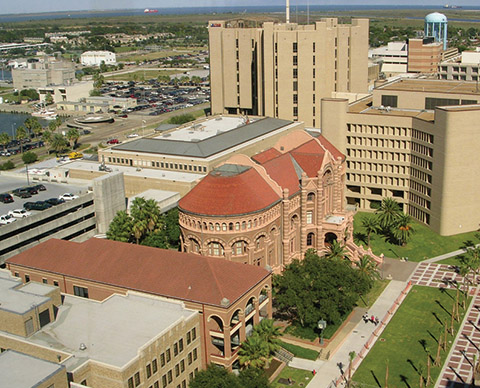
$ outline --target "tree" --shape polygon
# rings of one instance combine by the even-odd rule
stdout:
[[[347,387],[349,388],[351,385],[351,378],[353,362],[356,356],[356,352],[355,351],[351,351],[350,353],[349,351],[349,361],[348,372]]]
[[[51,140],[51,144],[50,144],[52,149],[55,150],[56,154],[60,153],[66,149],[68,145],[68,143],[64,136],[60,134],[56,133],[57,134],[54,134]]]
[[[52,132],[56,132],[54,131],[56,130],[58,126],[56,122],[57,121],[50,121],[48,125],[48,129]]]
[[[400,245],[405,246],[408,240],[411,236],[414,230],[411,224],[412,220],[411,216],[400,212],[397,216],[392,227],[391,231],[394,238],[398,241]]]
[[[365,216],[362,220],[362,225],[365,230],[367,234],[367,243],[368,247],[370,247],[371,235],[373,233],[377,233],[379,230],[379,223],[377,218],[373,215]]]
[[[42,140],[47,146],[47,148],[50,144],[52,140],[52,132],[50,130],[46,129],[42,134]]]
[[[274,321],[271,319],[263,319],[259,324],[254,327],[254,332],[256,332],[267,344],[270,354],[274,354],[278,350],[280,346],[280,342],[279,337],[283,335],[280,330],[280,327],[274,325]]]
[[[54,100],[52,94],[50,92],[46,92],[48,93],[45,96],[45,103],[48,105],[50,105],[54,103]]]
[[[253,368],[248,368],[241,370],[239,374],[238,379],[243,388],[271,388],[271,384],[269,383],[268,379],[262,370],[257,369]]]
[[[37,154],[31,151],[28,151],[22,154],[22,161],[27,165],[35,162],[39,159],[38,158]]]
[[[99,89],[103,86],[104,82],[104,76],[98,73],[95,73],[93,77],[94,83],[93,85],[95,89]]]
[[[21,126],[17,128],[16,133],[16,140],[20,141],[21,152],[23,152],[23,145],[22,147],[23,140],[27,139],[28,135],[26,129],[22,126]]]
[[[378,214],[378,220],[381,227],[385,230],[389,230],[394,224],[397,218],[400,213],[400,209],[399,205],[397,201],[391,198],[384,198],[381,204],[379,209],[377,209],[376,214]]]
[[[181,114],[183,115],[174,116],[170,118],[168,122],[171,124],[176,124],[180,125],[195,120],[195,117],[191,114]]]
[[[341,245],[338,241],[335,240],[331,242],[329,247],[329,251],[326,256],[328,259],[337,260],[342,260],[347,256],[347,252],[346,251],[345,246]]]
[[[380,278],[380,276],[377,265],[371,257],[367,255],[363,255],[365,256],[360,257],[360,259],[354,263],[355,265],[362,274],[366,277],[372,280],[375,280]]]
[[[80,137],[80,135],[79,131],[75,128],[70,128],[72,129],[69,129],[66,135],[66,137],[68,140],[70,144],[73,148],[77,148],[76,147],[77,142]],[[72,143],[73,141],[73,145]]]
[[[270,353],[268,343],[257,333],[253,333],[247,340],[243,342],[238,352],[238,359],[240,364],[244,367],[249,367],[261,369],[264,368],[267,363],[272,357]]]
[[[109,226],[109,228],[106,234],[108,239],[116,241],[127,242],[131,242],[132,230],[132,225],[133,221],[126,211],[119,211],[115,216]]]
[[[243,388],[235,375],[227,370],[221,367],[210,364],[206,370],[202,370],[197,373],[194,378],[189,384],[189,388]]]
[[[321,258],[312,250],[308,250],[303,261],[294,260],[291,264],[287,265],[282,275],[274,275],[275,306],[278,312],[284,315],[293,322],[299,324],[303,327],[315,330],[320,319],[325,319],[330,325],[341,321],[342,317],[348,315],[352,310],[360,296],[365,294],[370,289],[372,282],[363,276],[346,260],[328,260]]]
[[[10,142],[11,140],[11,138],[7,133],[3,132],[1,133],[0,134],[0,143],[3,147],[4,151],[6,147]]]

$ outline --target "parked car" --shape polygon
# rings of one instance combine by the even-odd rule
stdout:
[[[38,191],[46,191],[46,187],[42,184],[36,184],[38,185],[30,186],[33,188]]]
[[[15,221],[17,219],[7,214],[0,216],[0,225],[6,225],[11,223]]]
[[[100,164],[99,167],[99,171],[110,172],[112,172],[112,169],[104,164]]]
[[[27,210],[37,210],[42,211],[52,207],[52,205],[45,201],[39,201],[35,202],[27,202],[24,204],[24,208]]]
[[[130,138],[135,138],[139,136],[137,133],[131,133],[133,134],[129,134],[125,137]]]
[[[71,193],[64,193],[63,195],[59,196],[59,199],[63,199],[65,201],[69,201],[80,198],[78,197],[80,196],[75,195]]]
[[[63,199],[55,198],[51,198],[44,201],[46,202],[53,206],[59,205],[60,204],[65,203],[65,200]]]
[[[87,135],[91,133],[91,131],[87,129],[85,129],[82,131],[83,135]]]
[[[109,139],[107,142],[107,144],[119,144],[119,140],[117,139]]]
[[[7,203],[15,202],[14,201],[13,196],[7,193],[2,193],[4,194],[0,194],[0,202]]]
[[[22,198],[28,198],[32,196],[31,192],[25,188],[19,188],[12,191],[12,193],[16,196]]]
[[[16,209],[8,212],[8,215],[12,216],[16,218],[24,218],[30,216],[31,214],[30,212],[24,209]]]

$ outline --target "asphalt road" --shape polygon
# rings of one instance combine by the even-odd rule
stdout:
[[[29,198],[24,199],[14,196],[14,202],[5,204],[0,202],[0,215],[6,214],[11,210],[23,208],[23,204],[27,202],[33,202],[45,200],[51,198],[57,198],[61,195],[68,192],[75,194],[82,192],[85,192],[85,188],[69,185],[49,183],[40,182],[46,187],[47,191],[41,191]],[[24,179],[15,178],[7,176],[0,176],[0,193],[10,192],[14,189],[27,186],[26,178]],[[30,181],[31,186],[38,183]],[[34,213],[37,211],[31,211]]]

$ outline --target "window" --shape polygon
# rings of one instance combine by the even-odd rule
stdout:
[[[15,272],[14,275],[16,277],[20,277],[18,272]]]
[[[161,363],[162,368],[164,365],[165,367],[165,355],[163,352],[160,357]]]
[[[158,369],[157,361],[155,358],[152,362],[152,372],[155,373],[159,370]]]
[[[425,98],[425,109],[433,109],[437,106],[444,106],[459,105],[460,100],[456,99],[436,98],[427,98],[429,97]]]
[[[298,104],[298,94],[293,94],[293,102],[294,104]]]
[[[313,43],[313,48],[312,49],[313,53],[315,53],[316,47],[316,45],[314,41]]]
[[[315,237],[314,233],[309,233],[307,236],[307,246],[310,246],[314,245],[314,235]]]
[[[193,349],[193,359],[196,360],[197,358],[197,349],[195,349],[197,348]]]
[[[169,370],[167,374],[168,378],[168,383],[171,383],[173,379],[173,377],[172,370]]]
[[[298,64],[298,57],[299,56],[295,55],[293,57],[293,66],[297,66]]]
[[[313,222],[313,211],[307,211],[306,216],[307,224],[312,224]]]
[[[180,339],[178,345],[179,343],[179,352],[182,352],[184,350],[184,346],[183,339],[184,338]]]
[[[25,281],[26,283],[30,282],[30,276],[29,275],[25,275]]]
[[[58,287],[59,285],[58,281],[55,281],[53,282],[54,286]]]
[[[46,278],[42,278],[42,283],[44,284],[48,284],[48,280]]]
[[[178,344],[176,343],[175,342],[173,348],[174,356],[177,356],[178,354]]]
[[[190,352],[187,357],[188,365],[191,365],[192,363],[192,353]]]
[[[167,349],[166,354],[166,361],[169,362],[170,362],[171,358],[171,356],[170,349]]]
[[[167,377],[168,376],[164,375],[162,377],[162,384],[163,388],[165,388],[167,385]]]
[[[313,193],[308,193],[307,197],[307,201],[310,202],[314,201],[315,199],[315,194]]]
[[[394,95],[382,95],[381,102],[382,105],[386,107],[387,106],[393,107],[397,107],[398,105],[398,96]]]
[[[74,295],[81,297],[88,298],[88,289],[83,287],[74,286]]]
[[[178,377],[180,373],[180,368],[179,364],[176,364],[175,367],[175,376]]]
[[[184,372],[185,368],[185,364],[184,360],[181,360],[180,364],[180,368],[181,372]]]
[[[296,107],[293,107],[293,116],[297,117],[298,115],[298,107],[294,106]]]
[[[33,320],[34,319],[30,318],[29,319],[25,321],[25,327],[26,335],[29,336],[34,332]]]
[[[192,341],[196,339],[196,328],[193,328],[192,331]]]
[[[186,333],[188,334],[186,336],[187,340],[187,344],[188,346],[191,342],[191,335],[190,331]]]
[[[155,388],[159,388],[159,382],[157,381],[156,380],[153,386]]]
[[[294,79],[298,78],[298,70],[299,69],[295,68],[293,70],[293,77]]]
[[[128,380],[128,388],[134,388],[133,377],[130,377]]]
[[[298,83],[299,82],[295,81],[293,83],[293,91],[298,91]],[[278,96],[277,97],[278,99]]]
[[[151,370],[151,366],[152,365],[148,364],[146,366],[146,374],[147,378],[151,377],[152,372]]]
[[[140,373],[138,372],[136,372],[134,376],[134,380],[135,386],[136,388],[139,384],[140,386]]]
[[[298,44],[297,42],[293,42],[293,52],[296,53],[297,53],[298,49]]]

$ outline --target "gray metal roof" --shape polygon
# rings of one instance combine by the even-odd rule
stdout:
[[[275,118],[263,118],[252,123],[244,125],[220,134],[200,141],[184,141],[161,139],[141,139],[112,147],[113,150],[129,151],[192,157],[202,158],[206,158],[264,135],[277,130],[292,123],[291,121],[283,120]]]

